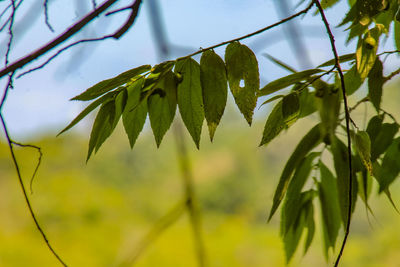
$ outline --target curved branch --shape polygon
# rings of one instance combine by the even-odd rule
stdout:
[[[16,71],[16,70],[21,68],[44,54],[48,52],[74,35],[78,32],[85,26],[98,16],[115,3],[120,0],[107,0],[100,6],[83,18],[52,41],[35,51],[27,55],[6,67],[0,70],[0,78],[1,78],[8,74]]]
[[[350,125],[351,121],[349,109],[348,105],[343,72],[341,68],[340,63],[339,56],[335,44],[335,39],[323,10],[322,6],[318,0],[312,0],[317,6],[322,20],[324,24],[331,43],[331,48],[335,58],[335,67],[339,74],[341,83],[341,87],[343,96],[344,108],[346,125],[347,143],[347,148],[349,163],[348,161],[349,173],[349,190],[348,195],[349,199],[349,203],[345,233],[341,248],[334,265],[336,267],[339,263],[345,247],[350,230],[351,217],[352,203],[352,189],[353,181],[352,158],[351,140],[350,131]]]

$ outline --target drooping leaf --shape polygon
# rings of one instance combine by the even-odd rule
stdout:
[[[316,152],[313,152],[303,159],[296,169],[296,170],[289,184],[286,195],[281,214],[282,221],[281,226],[281,234],[285,235],[296,220],[300,212],[299,205],[301,198],[301,192],[311,171],[312,167],[312,163],[315,158],[320,154]]]
[[[313,113],[317,110],[316,103],[315,94],[314,92],[310,92],[308,88],[305,88],[300,92],[299,97],[300,107],[300,111],[299,118],[302,118],[307,116]]]
[[[377,26],[366,33],[363,38],[359,38],[359,41],[357,45],[356,56],[357,70],[360,75],[361,79],[363,79],[367,77],[370,71],[374,65],[379,42],[380,30]]]
[[[200,62],[200,70],[201,84],[203,92],[204,111],[208,126],[211,141],[213,140],[214,134],[222,116],[226,105],[227,97],[227,78],[225,65],[222,59],[212,50],[208,50],[203,53]]]
[[[293,68],[288,65],[282,61],[278,59],[267,53],[262,54],[277,65],[288,71],[292,73],[296,73],[297,71]]]
[[[128,97],[124,112],[123,112],[122,116],[124,128],[129,140],[132,149],[139,135],[143,128],[146,119],[147,113],[147,101],[140,101],[141,91],[144,83],[144,79],[139,79],[127,88],[128,93]]]
[[[344,143],[339,139],[335,135],[332,139],[331,148],[332,156],[333,154],[335,173],[336,171],[338,195],[340,207],[342,222],[343,220],[343,226],[347,224],[349,205],[350,201],[349,202],[350,177],[349,164],[348,149]],[[352,187],[351,211],[353,211],[355,206],[355,202],[357,198],[357,181],[355,176],[353,172]]]
[[[122,115],[125,108],[127,102],[128,94],[126,87],[121,87],[120,90],[120,92],[116,95],[115,100],[115,113],[112,127],[115,128],[118,123],[120,118]]]
[[[378,134],[375,139],[371,139],[371,161],[373,162],[377,160],[381,154],[385,152],[386,151],[393,141],[394,136],[395,136],[399,129],[398,125],[395,123],[383,123]]]
[[[342,63],[350,61],[355,59],[355,53],[349,53],[351,54],[347,54],[340,56],[339,57],[339,62]],[[336,58],[329,60],[318,66],[318,68],[323,67],[332,66],[336,64]]]
[[[273,197],[273,203],[268,220],[270,220],[276,211],[285,195],[293,173],[296,168],[303,158],[314,148],[320,143],[322,138],[320,130],[321,125],[317,124],[304,136],[297,146],[287,162],[284,168],[280,177],[279,182]]]
[[[284,121],[286,125],[290,126],[291,125],[298,119],[300,112],[300,105],[298,93],[294,92],[285,96],[282,100],[282,116]]]
[[[397,50],[400,50],[400,21],[395,21],[394,24],[394,40],[395,46]],[[400,14],[400,12],[396,13],[399,14]]]
[[[89,88],[84,92],[77,96],[70,100],[77,100],[86,101],[94,99],[115,88],[128,82],[132,78],[149,70],[150,70],[151,66],[149,65],[144,65],[127,71],[115,77],[110,79],[104,80]]]
[[[272,102],[281,98],[285,97],[285,95],[277,95],[275,96],[270,98],[265,101],[260,105],[259,109],[264,105]]]
[[[103,103],[95,119],[92,129],[89,142],[89,148],[87,157],[87,161],[88,161],[93,151],[97,152],[100,147],[104,142],[111,134],[113,130],[115,113],[115,104],[114,100],[110,100],[104,103]]]
[[[299,72],[280,78],[269,83],[260,90],[258,94],[259,96],[263,96],[271,94],[296,83],[309,79],[313,74],[324,72],[324,70],[320,69],[309,69],[311,70],[307,70]]]
[[[307,230],[307,237],[305,241],[304,248],[304,255],[307,252],[313,240],[313,239],[315,232],[314,212],[314,208],[313,203],[312,201],[307,202],[309,203],[305,209],[306,224]]]
[[[200,139],[203,121],[204,119],[204,111],[202,91],[200,76],[200,66],[194,59],[190,58],[182,59],[176,63],[175,72],[182,75],[182,81],[178,85],[178,90],[177,97],[179,109],[182,118],[185,125],[193,139],[198,149],[199,147]]]
[[[262,139],[259,145],[259,146],[266,145],[274,139],[282,130],[286,128],[286,125],[283,118],[282,105],[282,101],[279,101],[275,106],[269,115],[264,128]]]
[[[100,105],[112,98],[112,97],[119,92],[115,91],[112,91],[114,92],[110,92],[101,97],[90,104],[67,126],[61,131],[59,132],[57,136],[60,135],[74,126],[90,113],[92,111]]]
[[[364,81],[365,80],[361,78],[359,73],[358,73],[356,65],[353,66],[353,67],[344,74],[344,78],[346,90],[347,95],[349,96],[351,95],[359,89]]]
[[[359,195],[360,197],[363,201],[366,207],[366,210],[371,212],[372,215],[372,210],[368,203],[368,201],[372,188],[372,183],[371,176],[366,170],[362,170],[364,171],[360,172],[358,176],[357,175],[359,187]]]
[[[369,136],[371,141],[371,142],[372,147],[374,143],[376,138],[380,132],[382,127],[383,119],[384,119],[382,115],[377,115],[373,117],[372,117],[368,123],[367,128],[366,130]]]
[[[387,150],[384,157],[382,161],[382,166],[376,174],[378,177],[378,181],[380,186],[379,191],[382,192],[386,190],[389,186],[396,178],[400,172],[400,136],[399,138],[394,139],[392,143]]]
[[[378,57],[375,61],[374,65],[370,72],[368,76],[368,88],[369,92],[368,95],[377,112],[379,112],[382,98],[382,90],[384,82],[383,69],[383,65],[381,61],[380,61]]]
[[[169,129],[175,115],[177,103],[177,87],[174,73],[170,70],[164,77],[157,87],[149,97],[148,100],[148,109],[151,127],[154,135],[157,146],[158,148],[160,146],[162,139],[167,131]]]
[[[338,198],[338,191],[335,178],[331,172],[321,160],[319,164],[321,182],[318,185],[318,190],[321,207],[322,224],[321,222],[324,235],[323,234],[324,239],[325,255],[327,255],[329,248],[334,248],[340,227],[341,223],[340,216],[341,213]]]
[[[368,133],[365,131],[357,131],[356,133],[352,135],[356,151],[360,157],[366,169],[372,174],[371,150],[371,142]]]
[[[340,108],[340,90],[333,85],[326,84],[325,86],[321,86],[316,92],[316,103],[319,113],[321,120],[323,135],[329,134],[333,134],[338,124],[338,119]]]
[[[248,47],[237,42],[233,42],[228,45],[225,52],[225,59],[230,89],[234,97],[236,103],[240,111],[244,116],[249,125],[251,125],[254,110],[256,106],[257,98],[257,91],[259,90],[260,84],[258,65],[257,59],[252,51]]]

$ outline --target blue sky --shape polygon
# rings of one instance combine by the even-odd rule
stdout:
[[[159,61],[149,22],[148,4],[144,1],[138,18],[132,29],[119,41],[108,40],[101,43],[82,45],[62,54],[44,68],[21,78],[15,81],[15,89],[11,91],[7,100],[4,112],[11,133],[16,137],[25,138],[44,132],[55,134],[77,115],[84,106],[83,103],[67,101],[95,83],[142,64],[154,64]],[[175,58],[208,46],[241,36],[264,27],[279,20],[273,0],[254,0],[250,1],[230,0],[211,1],[158,0],[172,53],[170,57]],[[90,0],[49,0],[49,19],[55,30],[53,34],[44,24],[42,1],[34,0],[22,6],[16,19],[16,37],[21,33],[20,21],[29,18],[33,25],[22,37],[15,40],[10,60],[12,61],[39,47],[61,33],[72,23],[92,9]],[[269,53],[299,69],[299,64],[285,38],[284,28],[280,27],[270,31],[242,41],[255,51],[259,62],[262,85],[287,73],[267,60],[262,54]],[[297,18],[294,22],[304,35],[312,63],[316,65],[332,57],[329,43],[319,17],[309,14],[302,20]],[[86,28],[74,39],[98,36],[114,32],[124,21],[127,14],[121,13],[108,17],[101,17],[92,25]],[[340,29],[334,29],[340,54],[350,53],[356,44],[352,43],[347,47],[344,46],[344,35]],[[328,17],[334,26],[344,15],[346,5],[342,4],[328,11]],[[0,33],[0,47],[4,47],[4,42],[8,32]],[[92,124],[86,119],[78,128],[85,129]],[[48,57],[44,57],[24,69],[37,66]],[[121,1],[121,5],[115,5],[110,10],[128,5],[130,1]],[[1,11],[9,2],[3,0],[0,4]],[[224,47],[216,50],[223,56]],[[4,56],[4,49],[0,49],[0,53]],[[2,89],[5,81],[0,82]],[[292,6],[296,2],[288,1]],[[392,41],[388,40],[389,49]]]

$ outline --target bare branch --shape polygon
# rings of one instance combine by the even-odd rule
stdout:
[[[312,0],[317,6],[328,35],[330,40],[332,51],[334,55],[335,59],[335,66],[339,74],[341,83],[343,97],[345,117],[346,124],[347,144],[349,175],[349,193],[348,191],[349,203],[346,226],[344,239],[342,243],[341,248],[334,265],[336,267],[339,263],[345,247],[346,243],[350,230],[351,217],[352,203],[352,189],[353,181],[352,158],[351,140],[350,131],[350,125],[351,121],[349,109],[348,105],[343,72],[341,68],[340,63],[339,56],[335,44],[335,39],[323,10],[322,6],[318,0]]]
[[[44,0],[43,7],[44,7],[44,11],[45,23],[51,32],[54,32],[54,30],[49,21],[48,10],[48,0]]]
[[[3,24],[0,28],[0,32],[4,30],[7,25],[11,20],[12,19],[12,15],[8,17],[8,18]],[[16,6],[15,4],[15,10],[12,12],[16,13],[15,12],[19,7],[22,4],[23,0],[20,0]],[[13,5],[14,4],[10,3],[9,7],[12,7]],[[7,7],[3,12],[7,11],[8,9]],[[4,14],[2,13],[0,17]]]
[[[41,56],[47,53],[74,35],[78,32],[85,26],[111,6],[120,0],[106,0],[103,4],[87,15],[68,29],[63,33],[47,44],[35,51],[27,55],[6,67],[0,70],[0,78],[1,78],[10,73],[14,72],[29,63]]]

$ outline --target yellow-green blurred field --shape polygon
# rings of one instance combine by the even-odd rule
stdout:
[[[32,143],[41,146],[44,154],[42,164],[33,183],[33,193],[30,197],[39,220],[56,250],[70,266],[114,266],[130,257],[141,239],[159,219],[181,200],[183,192],[172,132],[167,134],[160,149],[155,149],[155,143],[148,129],[144,131],[135,148],[131,150],[121,127],[89,162],[85,164],[88,136],[72,133],[56,138],[52,135],[32,139]],[[258,120],[253,128],[245,127],[245,122],[236,111],[228,113],[216,135],[215,144],[210,144],[205,133],[199,152],[186,136],[198,196],[202,210],[203,231],[209,266],[285,266],[283,245],[279,237],[279,215],[267,225],[266,221],[278,175],[298,139],[307,128],[300,123],[276,140],[267,148],[257,148],[264,120]],[[0,145],[0,266],[59,266],[48,250],[35,227],[24,202],[5,143]],[[362,202],[358,201],[358,208],[353,220],[351,233],[342,266],[361,267],[400,266],[400,218],[385,197],[376,197],[375,193],[370,203],[376,217],[369,216],[369,223]],[[135,266],[165,266],[184,267],[197,266],[190,224],[185,214],[142,253]],[[318,228],[312,247],[306,256],[302,256],[301,246],[289,266],[331,266],[334,258],[324,260],[321,242],[321,232]],[[18,148],[17,153],[26,186],[29,191],[29,180],[37,160],[37,152],[29,148]],[[395,201],[400,202],[400,187],[397,181],[391,190]],[[315,214],[318,222],[320,214]]]

